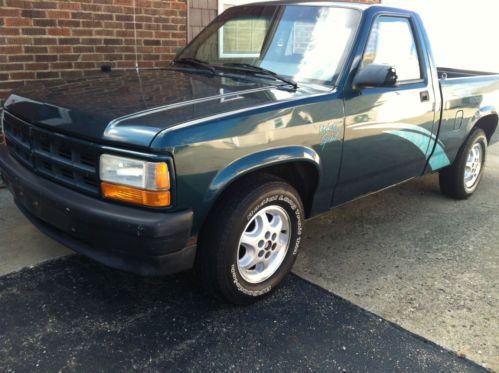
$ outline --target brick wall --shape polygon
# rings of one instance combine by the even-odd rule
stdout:
[[[139,67],[151,67],[164,66],[175,54],[177,48],[185,44],[187,36],[187,6],[185,0],[82,0],[78,1],[56,0],[0,0],[0,99],[5,99],[12,88],[40,79],[56,79],[62,77],[82,77],[95,71],[103,64],[109,64],[116,68],[127,68],[135,66],[134,9],[139,61]]]

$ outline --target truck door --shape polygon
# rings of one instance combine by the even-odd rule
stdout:
[[[394,87],[363,88],[359,91],[345,89],[345,130],[342,163],[339,180],[335,193],[333,203],[337,205],[357,197],[395,184],[422,174],[430,151],[430,144],[435,116],[434,110],[435,98],[428,67],[430,62],[424,57],[414,23],[409,17],[380,15],[374,19],[361,60],[361,67],[371,64],[382,64],[395,67],[398,77],[398,85]]]

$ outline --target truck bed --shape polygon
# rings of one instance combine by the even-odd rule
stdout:
[[[443,78],[445,73],[447,79],[471,77],[482,76],[496,75],[496,73],[476,71],[470,70],[458,69],[442,67],[437,67],[437,70],[439,79]]]
[[[494,108],[499,104],[499,74],[466,70],[462,70],[446,68],[437,68],[443,101],[442,110],[442,119],[439,134],[439,139],[445,147],[445,151],[450,161],[453,161],[459,148],[470,130],[470,126],[480,118],[492,114],[496,118],[494,123],[489,124],[492,130],[497,122],[497,114]]]

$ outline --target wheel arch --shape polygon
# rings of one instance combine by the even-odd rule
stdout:
[[[495,132],[497,128],[499,120],[499,116],[495,109],[490,109],[488,110],[481,110],[479,119],[474,122],[472,129],[477,128],[481,128],[485,133],[487,137],[488,142],[490,143],[491,139]]]
[[[220,201],[224,193],[244,182],[246,178],[256,174],[269,174],[280,178],[287,182],[295,188],[299,194],[303,202],[305,210],[305,217],[308,217],[312,208],[312,203],[315,192],[320,181],[321,174],[320,159],[317,153],[311,148],[300,146],[294,146],[267,150],[249,155],[233,162],[225,168],[217,173],[210,185],[206,194],[203,204],[208,207],[203,215],[199,217],[196,225],[201,228],[203,223]]]

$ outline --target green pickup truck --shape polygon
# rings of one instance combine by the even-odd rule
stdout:
[[[13,93],[5,103],[2,120],[6,143],[0,147],[0,171],[19,208],[39,229],[70,248],[107,265],[145,275],[162,275],[194,268],[202,283],[229,302],[245,305],[272,292],[289,273],[298,254],[303,232],[303,221],[349,201],[428,173],[439,172],[442,194],[463,200],[475,192],[482,176],[488,144],[498,125],[499,75],[436,67],[426,33],[418,14],[401,9],[345,3],[277,1],[230,8],[212,22],[164,68],[123,71],[106,71],[85,80],[59,81],[25,87]]]

